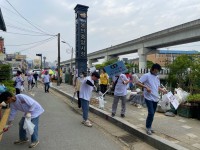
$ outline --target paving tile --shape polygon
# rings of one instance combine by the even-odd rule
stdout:
[[[185,134],[192,138],[197,138],[198,136],[192,133],[187,133],[189,134]]]
[[[198,143],[193,144],[192,146],[197,148],[200,149],[200,144]]]
[[[177,121],[185,123],[186,121],[182,119],[180,119]]]
[[[141,118],[140,118],[137,120],[144,121],[147,119]]]
[[[181,127],[183,127],[183,128],[187,129],[191,129],[192,127],[185,125]]]

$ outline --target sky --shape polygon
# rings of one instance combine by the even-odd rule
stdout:
[[[164,0],[31,0],[0,0],[0,6],[7,29],[7,32],[0,32],[0,36],[4,38],[5,49],[8,54],[19,52],[24,55],[27,55],[27,59],[35,59],[37,53],[42,53],[42,55],[46,57],[46,61],[53,61],[57,60],[58,53],[57,42],[57,34],[61,33],[61,40],[66,42],[69,44],[61,43],[61,62],[71,58],[71,49],[75,47],[75,13],[74,9],[77,4],[89,6],[88,13],[87,36],[88,34],[87,45],[87,49],[88,53],[93,52],[128,41],[162,30],[188,22],[199,19],[200,9],[200,0],[172,0],[168,1]],[[165,48],[170,50],[174,49],[187,50],[200,50],[200,42],[199,42]],[[135,54],[125,56],[130,59],[135,57]]]

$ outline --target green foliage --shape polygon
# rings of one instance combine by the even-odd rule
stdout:
[[[200,92],[200,83],[199,79],[200,75],[200,59],[198,55],[180,55],[175,59],[173,63],[169,65],[170,72],[167,80],[171,84],[173,88],[177,87],[177,83],[178,85],[178,86],[187,91],[190,91],[191,94]]]
[[[0,83],[5,85],[4,86],[8,89],[9,92],[14,93],[15,91],[15,89],[13,85],[14,83],[14,81],[10,80],[5,80]]]
[[[194,95],[189,95],[187,99],[188,99],[188,102],[193,102],[197,101],[200,102],[200,94],[192,94]]]
[[[151,61],[147,61],[147,68],[151,68],[154,63]]]
[[[10,80],[12,76],[12,74],[11,69],[12,71],[11,65],[4,64],[0,64],[0,81],[6,80]]]

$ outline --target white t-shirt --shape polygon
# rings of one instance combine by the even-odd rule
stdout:
[[[140,82],[147,86],[151,89],[151,93],[148,93],[146,89],[145,87],[144,89],[144,95],[145,99],[152,101],[158,102],[160,100],[158,99],[159,95],[158,91],[160,84],[160,79],[158,78],[159,77],[152,74],[150,72],[148,73],[147,73],[141,76],[140,80],[139,78],[139,82]]]
[[[45,83],[49,83],[50,82],[49,78],[50,78],[49,74],[45,75],[43,77],[43,82]]]
[[[127,75],[121,74],[120,75],[118,81],[115,87],[114,95],[117,96],[125,96],[127,93],[127,85],[122,83],[124,82],[122,81],[128,81],[127,77],[125,76]],[[112,78],[113,80],[114,83],[116,81],[118,77],[114,77]]]
[[[94,82],[91,78],[91,76],[89,76],[85,78],[81,85],[80,90],[80,96],[79,94],[80,98],[81,98],[85,100],[91,101],[90,100],[92,94],[93,86],[91,86],[87,84],[86,83],[87,79],[88,80],[93,84],[94,84]]]
[[[25,117],[26,113],[30,112],[31,114],[31,118],[35,118],[42,114],[44,111],[44,110],[40,104],[32,98],[24,94],[20,94],[16,95],[16,101],[10,104],[11,111],[9,117],[8,121],[9,120],[10,121],[14,120],[15,117],[18,110],[25,113],[24,115]]]
[[[20,75],[18,76],[17,76],[15,80],[16,84],[15,88],[16,88],[20,89],[23,81],[23,79]]]

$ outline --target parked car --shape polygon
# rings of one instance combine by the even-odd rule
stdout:
[[[12,75],[15,76],[16,76],[16,74],[18,70],[21,71],[21,69],[17,67],[12,67]]]

